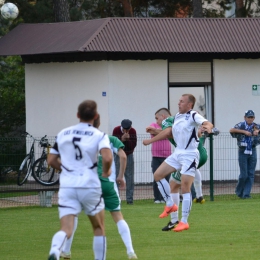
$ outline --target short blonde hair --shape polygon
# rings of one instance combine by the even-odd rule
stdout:
[[[193,109],[196,102],[196,98],[191,94],[184,94],[181,96],[187,96],[190,103],[192,103],[192,107]]]

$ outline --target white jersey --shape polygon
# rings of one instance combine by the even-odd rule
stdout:
[[[97,165],[98,155],[99,151],[103,148],[110,148],[110,144],[108,136],[104,133],[95,128],[91,125],[87,123],[81,123],[67,128],[62,130],[58,135],[55,144],[49,153],[55,154],[59,154],[61,159],[62,168],[62,172],[60,176],[60,187],[97,188],[101,187],[100,181],[97,172]]]
[[[198,126],[200,125],[207,120],[195,111],[191,110],[184,114],[177,113],[175,117],[174,122],[172,129],[172,133],[177,146],[176,148],[179,149],[192,150],[197,149],[199,143],[198,132]]]

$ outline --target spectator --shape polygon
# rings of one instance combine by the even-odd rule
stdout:
[[[251,197],[250,195],[252,187],[254,180],[254,175],[257,162],[257,155],[256,146],[260,144],[260,137],[259,133],[260,125],[255,123],[254,124],[255,115],[254,111],[250,110],[245,112],[244,121],[237,124],[232,128],[230,130],[231,135],[233,138],[237,138],[238,152],[238,160],[240,169],[240,173],[235,191],[236,195],[240,198],[247,199]]]
[[[128,119],[124,119],[123,121],[122,119],[121,125],[114,128],[113,133],[112,135],[117,137],[118,139],[122,141],[125,147],[125,149],[124,150],[127,156],[127,164],[125,173],[126,189],[126,198],[127,204],[132,205],[134,200],[133,201],[134,191],[134,160],[133,153],[137,143],[137,138],[136,131],[132,126],[132,121]],[[116,154],[115,158],[116,168],[116,173],[118,177],[119,171],[119,158]]]

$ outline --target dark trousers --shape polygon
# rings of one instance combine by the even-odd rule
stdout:
[[[162,157],[152,157],[152,160],[151,165],[153,174],[166,158]],[[159,201],[163,201],[164,200],[159,190],[156,182],[154,180],[153,183],[153,187],[154,197],[154,201],[159,200]],[[166,177],[166,179],[169,183],[170,174]]]
[[[127,164],[124,176],[125,177],[126,187],[126,201],[129,203],[133,203],[134,198],[134,158],[133,154],[129,154],[128,156],[127,154]],[[118,176],[120,164],[119,161],[119,157],[117,154],[115,157],[116,172],[116,176]]]
[[[244,153],[245,149],[246,148],[239,148],[238,151],[238,158],[240,170],[240,174],[238,180],[237,186],[235,191],[238,197],[243,198],[250,198],[250,195],[252,187],[254,182],[254,178],[255,170],[257,162],[257,153],[256,148],[252,148],[252,153],[251,155],[247,154]]]

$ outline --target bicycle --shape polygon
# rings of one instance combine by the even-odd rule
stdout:
[[[45,150],[46,146],[50,146],[48,143],[48,139],[46,139],[46,135],[39,140],[38,140],[31,135],[29,133],[25,132],[25,137],[29,136],[33,141],[29,152],[21,164],[19,169],[18,172],[17,184],[20,186],[24,184],[31,175],[38,183],[42,184],[41,179],[41,175],[39,174],[34,174],[33,170],[34,166],[34,165],[39,159],[35,161],[35,154],[34,150],[35,142],[38,141],[43,149],[42,154],[40,158],[44,157],[46,153],[46,157],[47,159],[47,155]],[[52,180],[54,175],[55,169],[48,167],[48,171],[49,177],[48,181],[52,183],[53,183]],[[57,179],[55,184],[58,182]]]
[[[41,184],[45,186],[51,186],[55,185],[59,183],[59,177],[60,171],[53,168],[47,163],[47,156],[49,153],[51,146],[48,142],[48,141],[49,140],[45,139],[40,141],[40,144],[42,148],[43,146],[43,151],[41,157],[34,162],[32,169],[32,174],[36,181]],[[47,148],[47,153],[46,151]]]

